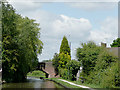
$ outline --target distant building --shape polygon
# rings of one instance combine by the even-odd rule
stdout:
[[[101,41],[101,46],[105,47],[107,48],[109,52],[110,52],[114,55],[118,57],[119,57],[120,53],[120,47],[109,47],[111,48],[106,47],[108,45],[106,43],[102,43]]]

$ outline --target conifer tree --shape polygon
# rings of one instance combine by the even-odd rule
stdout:
[[[71,55],[70,52],[70,47],[68,43],[68,41],[66,37],[67,36],[64,36],[60,47],[60,53],[68,54],[67,53],[69,54],[67,55]]]

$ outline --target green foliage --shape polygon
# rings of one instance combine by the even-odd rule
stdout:
[[[67,38],[65,37],[67,36],[64,36],[60,47],[60,53],[61,53],[67,54],[67,52],[69,56],[70,54],[70,49]]]
[[[92,71],[89,77],[88,77],[90,82],[95,83],[98,85],[101,85],[101,87],[106,88],[112,88],[119,85],[118,80],[119,82],[118,67],[118,58],[117,58],[108,52],[106,51],[102,52],[98,57],[98,59],[95,67],[93,73]]]
[[[66,65],[66,66],[68,70],[69,75],[68,76],[69,80],[76,80],[76,75],[78,71],[80,68],[80,63],[79,62],[75,60],[73,60],[69,61]]]
[[[66,66],[67,63],[71,60],[70,51],[70,47],[69,47],[67,38],[64,36],[60,47],[60,52],[58,55],[56,52],[52,60],[54,66],[56,71],[56,74],[58,74],[62,77],[66,79],[68,78],[68,70]]]
[[[120,38],[115,39],[117,40],[113,40],[113,43],[109,46],[114,47],[120,47]]]
[[[74,60],[69,60],[69,63],[68,61],[64,67],[61,66],[61,65],[58,67],[59,73],[62,78],[72,80],[76,80],[76,75],[80,67],[80,63],[78,61]]]
[[[60,68],[59,66],[59,73],[61,77],[65,79],[69,79],[69,76],[68,69],[64,68]]]
[[[67,63],[71,60],[71,58],[69,54],[60,53],[59,55],[59,59],[61,60],[58,61],[60,69],[61,68],[65,68]]]
[[[40,31],[39,33],[40,27],[39,29],[39,24],[35,23],[35,20],[30,19],[26,17],[24,18],[21,16],[15,13],[15,10],[10,4],[6,3],[2,3],[2,38],[2,58],[3,63],[2,64],[3,73],[1,74],[3,75],[2,78],[4,80],[7,82],[19,82],[24,80],[28,72],[36,68],[37,62],[38,64],[37,54],[40,54],[42,49],[43,44],[42,41],[39,40],[40,36],[39,38]]]
[[[105,88],[112,88],[120,86],[120,80],[118,70],[118,58],[108,51],[106,48],[97,46],[92,42],[90,42],[86,44],[82,44],[82,47],[84,48],[79,48],[77,49],[77,53],[76,55],[79,61],[81,61],[83,68],[83,70],[81,74],[86,80],[85,79],[85,83],[92,84],[100,85],[100,87]]]
[[[43,71],[35,70],[37,71],[30,72],[26,75],[28,76],[39,77],[46,77],[45,73],[41,72]]]
[[[55,68],[56,73],[58,74],[59,61],[60,59],[58,54],[56,53],[55,53],[53,58],[52,61]]]
[[[78,48],[77,51],[76,55],[78,59],[81,63],[83,67],[83,72],[85,75],[89,75],[89,72],[92,71],[96,63],[97,57],[101,51],[102,49],[103,48],[98,46],[93,42],[88,42],[87,44],[85,43],[82,44],[82,48]]]
[[[112,63],[112,65],[107,68],[106,71],[103,72],[102,77],[101,83],[100,83],[103,88],[115,88],[115,86],[120,86],[120,82],[119,73],[118,66],[118,62],[114,62],[116,63]]]
[[[65,78],[66,80],[68,77],[68,71],[66,67],[66,65],[71,59],[70,55],[62,53],[60,53],[59,56],[58,67],[58,71],[61,77]]]
[[[2,17],[3,15],[2,20],[2,42],[3,48],[2,46],[3,51],[2,54],[3,52],[2,56],[3,62],[2,66],[3,70],[2,76],[3,74],[3,79],[6,79],[6,81],[11,81],[12,77],[14,76],[14,72],[15,72],[17,67],[19,66],[17,66],[18,60],[18,52],[17,50],[18,46],[16,42],[15,44],[14,37],[15,39],[15,34],[19,35],[17,34],[20,33],[16,30],[16,26],[15,24],[16,18],[15,11],[12,7],[11,5],[7,4],[2,4]],[[10,78],[7,78],[8,77]]]
[[[99,54],[98,59],[97,57],[96,65],[94,69],[97,70],[102,70],[107,69],[107,67],[111,65],[111,63],[116,61],[117,59],[117,57],[113,56],[111,53],[106,50],[103,50],[103,52]]]

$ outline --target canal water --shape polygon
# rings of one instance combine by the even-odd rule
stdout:
[[[32,77],[27,77],[27,81],[22,83],[6,83],[1,85],[2,88],[42,88],[42,90],[48,88],[54,88],[56,90],[60,90],[62,87],[63,89],[64,90],[66,89],[60,85],[59,85],[52,81],[44,80],[38,78]]]

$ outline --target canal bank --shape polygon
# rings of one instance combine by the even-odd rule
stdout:
[[[74,89],[72,88],[76,89],[74,88],[78,89],[77,88],[83,89],[79,87],[68,83],[58,79],[61,79],[59,78],[48,78],[44,80],[49,80],[54,82],[58,84],[63,86],[64,87],[68,89]]]
[[[56,80],[50,79],[44,79],[47,80],[52,81],[58,84],[67,89],[69,89],[71,88],[61,83]]]
[[[63,86],[66,88],[74,90],[74,89],[78,89],[83,90],[81,89],[88,90],[95,90],[95,89],[90,87],[86,85],[87,86],[78,84],[77,85],[76,81],[70,81],[60,78],[49,78],[46,80],[50,80],[62,85]]]

